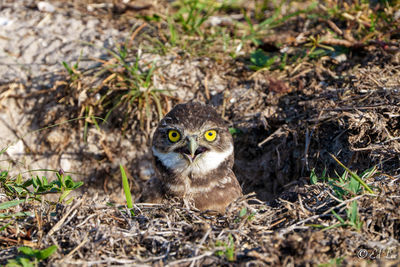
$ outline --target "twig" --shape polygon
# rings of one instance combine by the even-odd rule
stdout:
[[[339,35],[343,35],[343,32],[332,20],[328,19],[329,20],[325,20],[325,21],[333,31]]]
[[[137,28],[132,34],[129,41],[128,46],[131,47],[133,42],[133,41],[139,32],[146,26],[147,26],[147,23],[146,22],[144,23]]]
[[[207,100],[210,100],[210,94],[208,84],[208,82],[207,75],[204,79],[204,83],[205,93]]]
[[[89,261],[84,261],[80,260],[76,261],[68,261],[64,263],[78,265],[83,266],[87,266],[103,264],[108,263],[108,264],[112,263],[127,264],[135,264],[134,266],[140,267],[141,266],[150,266],[148,265],[143,265],[137,264],[136,260],[119,259],[110,257],[111,258],[103,259],[105,260]]]
[[[283,135],[287,135],[287,132],[283,131],[286,130],[284,126],[283,126],[281,127],[280,127],[269,136],[265,139],[259,143],[258,142],[258,147],[260,147],[266,143],[267,142],[277,137],[279,137]]]
[[[85,217],[85,220],[81,222],[81,223],[74,227],[77,228],[78,228],[85,224],[86,224],[87,221],[93,217],[99,214],[93,214],[89,215],[86,219]]]
[[[282,221],[283,223],[286,219],[287,218],[283,218],[273,223],[268,227],[271,228],[281,223]]]
[[[338,202],[341,203],[344,201],[342,200],[341,200],[336,197],[331,193],[328,191],[325,192],[332,198]]]

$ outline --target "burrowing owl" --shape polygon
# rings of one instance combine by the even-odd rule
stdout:
[[[156,173],[156,177],[151,178],[144,188],[140,201],[145,202],[159,203],[164,199],[170,197],[177,197],[185,201],[191,201],[199,210],[213,210],[224,213],[226,206],[243,194],[242,190],[232,170],[234,159],[232,136],[224,122],[212,107],[195,102],[190,102],[185,104],[179,104],[166,115],[160,122],[153,136],[152,145],[153,161]]]

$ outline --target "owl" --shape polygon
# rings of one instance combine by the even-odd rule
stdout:
[[[141,202],[159,203],[166,199],[176,197],[181,200],[193,203],[195,207],[201,210],[213,210],[221,213],[225,213],[225,208],[233,201],[242,195],[242,190],[232,170],[234,159],[233,139],[225,123],[215,110],[210,106],[196,102],[188,102],[174,107],[160,122],[154,133],[151,147],[155,172],[155,176],[150,179],[146,185],[139,200]]]

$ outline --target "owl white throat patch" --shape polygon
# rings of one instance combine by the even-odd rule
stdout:
[[[233,151],[233,144],[226,150],[221,152],[211,151],[207,151],[198,156],[191,164],[182,154],[175,152],[163,153],[159,151],[154,147],[152,148],[154,156],[159,159],[166,168],[172,170],[176,173],[188,174],[190,173],[202,175],[206,174],[215,169],[219,167],[221,163],[225,161],[228,157],[232,155]]]

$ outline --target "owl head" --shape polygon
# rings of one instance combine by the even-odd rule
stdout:
[[[160,162],[167,170],[174,173],[188,171],[197,174],[206,173],[216,168],[223,162],[231,168],[233,164],[233,141],[226,124],[218,114],[213,107],[196,102],[190,102],[185,104],[179,104],[168,113],[160,122],[154,134],[152,144],[152,150],[154,158]]]

